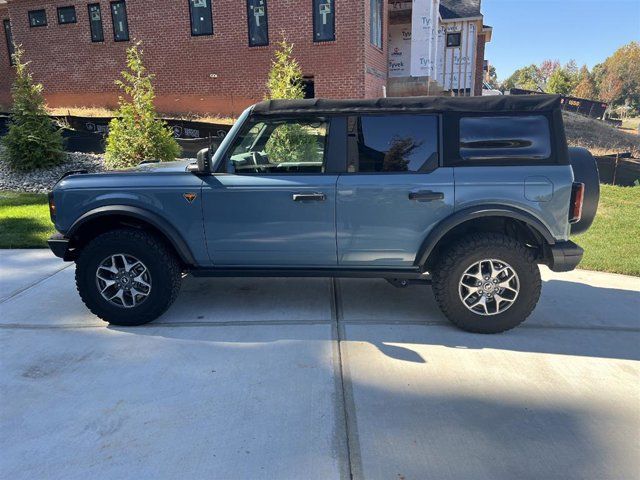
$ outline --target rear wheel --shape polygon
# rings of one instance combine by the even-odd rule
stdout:
[[[540,273],[533,254],[522,244],[510,237],[499,234],[473,234],[459,241],[444,253],[433,273],[433,288],[436,299],[442,311],[452,323],[467,331],[478,333],[498,333],[513,328],[523,322],[531,313],[539,299],[541,288]]]
[[[140,325],[152,321],[166,311],[176,298],[181,285],[181,271],[178,261],[161,240],[146,232],[130,229],[121,229],[105,233],[92,240],[82,251],[76,263],[76,285],[82,299],[91,312],[111,324],[126,326]]]

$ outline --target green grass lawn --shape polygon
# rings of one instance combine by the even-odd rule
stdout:
[[[580,268],[640,276],[640,187],[622,187],[602,185],[600,203],[597,216],[590,230],[572,239],[586,250]],[[49,215],[46,194],[30,194],[7,192],[0,192],[0,248],[21,248],[46,247],[46,240],[54,231]]]
[[[622,125],[622,127],[626,129],[637,130],[639,125],[640,125],[640,117],[635,117],[631,118],[628,118],[623,120]]]
[[[24,248],[47,247],[46,239],[55,232],[49,214],[47,196],[43,194],[19,193],[2,191],[0,195],[0,248]]]
[[[601,185],[601,194],[599,208],[593,224],[589,230],[583,234],[575,236],[573,240],[585,249],[584,256],[579,268],[640,276],[640,187],[624,187],[605,185]]]

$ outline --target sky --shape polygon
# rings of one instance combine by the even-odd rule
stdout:
[[[558,60],[563,64],[573,59],[581,66],[585,64],[590,68],[603,61],[621,46],[634,40],[640,42],[640,0],[482,0],[482,12],[484,16],[484,23],[493,27],[492,41],[486,45],[485,58],[495,66],[499,80],[507,79],[517,68],[548,59]]]

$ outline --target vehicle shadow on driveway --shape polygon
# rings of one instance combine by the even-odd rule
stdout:
[[[452,327],[436,306],[430,287],[418,286],[398,289],[382,280],[336,280],[335,289],[327,279],[267,279],[236,278],[232,279],[187,279],[177,302],[161,319],[145,326],[132,328],[111,326],[110,329],[125,330],[130,333],[181,338],[186,334],[179,327],[197,326],[252,325],[322,324],[332,325],[337,317],[342,341],[372,343],[384,354],[397,360],[416,363],[429,362],[408,345],[422,343],[453,348],[494,349],[595,357],[640,360],[640,321],[637,314],[640,308],[637,292],[618,289],[595,287],[575,282],[555,280],[544,282],[540,303],[530,318],[519,328],[497,335],[470,334]],[[406,333],[413,331],[402,326],[414,325],[425,329],[429,333],[418,341]],[[349,329],[350,324],[368,328]],[[382,331],[387,332],[387,337],[378,335]]]

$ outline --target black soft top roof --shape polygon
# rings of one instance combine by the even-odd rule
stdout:
[[[253,114],[260,115],[265,115],[333,113],[344,114],[356,112],[416,112],[471,112],[475,113],[494,112],[547,112],[560,108],[560,95],[497,95],[495,96],[461,97],[398,97],[371,99],[352,99],[344,100],[322,99],[286,100],[269,100],[258,103],[253,108]]]

